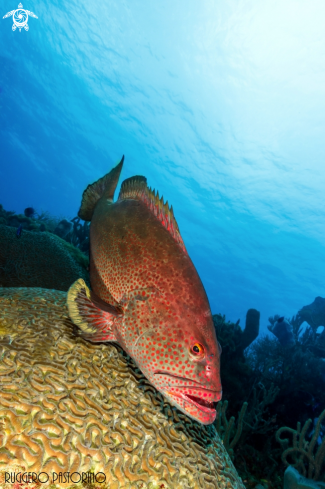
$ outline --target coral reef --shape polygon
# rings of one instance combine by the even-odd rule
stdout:
[[[279,317],[276,321],[272,321],[271,325],[268,326],[268,330],[276,336],[280,342],[282,346],[287,346],[289,347],[294,345],[294,339],[293,328],[289,321],[288,321],[283,317]],[[270,320],[271,322],[271,317]]]
[[[303,330],[301,318],[298,314],[292,318],[286,320],[289,324],[292,335],[290,340],[291,346],[283,346],[277,338],[265,336],[255,341],[245,353],[246,365],[250,373],[245,373],[246,387],[246,394],[240,400],[248,402],[248,406],[241,437],[235,448],[234,455],[234,464],[243,478],[250,478],[253,474],[256,481],[262,474],[258,466],[269,467],[268,480],[272,480],[272,488],[276,485],[282,470],[281,451],[274,435],[281,426],[293,426],[299,422],[305,423],[308,418],[317,421],[317,413],[325,404],[325,366],[321,348],[320,337],[315,327],[308,326]],[[255,428],[250,419],[250,415],[254,410],[254,404],[258,407],[260,423]],[[269,318],[271,325],[279,323],[280,315]],[[266,400],[270,397],[271,402],[266,405],[263,416],[263,391]],[[263,431],[267,434],[266,443]]]
[[[75,334],[75,328],[69,319],[66,304],[66,293],[43,289],[3,288],[0,292],[0,422],[0,467],[7,469],[21,464],[30,472],[60,473],[64,471],[105,473],[107,486],[103,489],[191,489],[245,489],[213,425],[203,426],[184,415],[166,401],[145,378],[126,354],[113,344],[91,344]],[[64,487],[56,482],[51,488]]]
[[[18,240],[14,228],[8,226],[0,225],[0,286],[5,287],[41,287],[66,291],[74,281],[81,277],[89,284],[88,272],[86,269],[88,262],[87,258],[78,250],[71,245],[50,233],[37,233],[24,230]]]
[[[80,217],[75,217],[70,221],[66,219],[51,216],[48,212],[37,213],[35,209],[31,207],[26,208],[24,211],[24,215],[16,213],[12,211],[5,211],[0,203],[0,224],[16,228],[20,227],[21,225],[23,230],[42,232],[46,231],[54,234],[60,237],[80,250],[88,256],[89,250],[89,235],[90,223],[86,222],[81,223]]]
[[[73,226],[71,222],[70,222],[65,219],[64,219],[60,221],[54,231],[55,232],[53,233],[62,238],[65,238],[69,232],[71,232]]]
[[[299,324],[305,321],[309,324],[309,328],[308,335],[311,343],[314,343],[310,346],[313,350],[314,354],[322,358],[325,358],[325,299],[321,297],[316,297],[313,303],[307,306],[304,306],[298,313],[296,317]],[[318,331],[319,326],[323,326],[323,330],[320,334]]]
[[[226,320],[226,316],[219,314],[213,314],[213,320],[218,340],[222,347],[223,353],[233,353],[237,351],[241,336],[242,330],[239,324],[238,320],[236,324]]]
[[[282,487],[283,473],[284,468],[281,461],[281,451],[275,437],[276,431],[282,426],[293,426],[300,420],[315,419],[317,415],[316,410],[325,405],[325,369],[322,338],[324,333],[318,333],[317,329],[322,321],[322,301],[315,300],[319,307],[312,309],[313,316],[306,316],[310,306],[301,309],[300,313],[290,319],[285,319],[285,326],[290,333],[290,341],[284,347],[277,338],[266,336],[258,339],[242,352],[240,347],[243,333],[238,323],[227,322],[225,316],[219,315],[213,316],[218,337],[223,349],[221,357],[221,372],[224,394],[223,399],[229,401],[228,407],[229,417],[236,417],[244,402],[248,404],[242,423],[241,434],[232,449],[231,455],[238,471],[248,487],[254,487],[262,481],[269,487]],[[280,325],[284,320],[277,314],[269,319],[271,326]],[[302,321],[308,319],[311,323],[313,318],[314,323],[303,330]]]
[[[7,225],[10,217],[15,214],[13,211],[5,211],[2,205],[0,203],[0,224]]]
[[[269,410],[269,406],[273,404],[278,393],[278,389],[272,385],[267,389],[260,383],[247,393],[246,398],[248,402],[244,402],[238,414],[237,420],[237,425],[235,425],[235,416],[232,416],[228,422],[225,414],[228,404],[227,400],[218,404],[217,410],[220,417],[216,421],[216,426],[225,446],[242,478],[248,487],[255,487],[257,482],[262,481],[274,489],[279,486],[280,475],[273,473],[279,470],[279,462],[273,458],[279,459],[278,453],[272,449],[272,437],[275,427],[275,415],[271,416]]]
[[[248,488],[254,488],[261,481],[265,487],[282,488],[282,479],[280,455],[277,450],[274,435],[277,428],[275,413],[277,409],[275,400],[278,393],[278,387],[261,376],[259,360],[264,358],[262,354],[258,358],[258,362],[254,365],[254,345],[259,344],[260,339],[252,343],[258,334],[259,321],[259,312],[251,308],[246,315],[246,327],[243,332],[238,323],[227,322],[225,317],[219,314],[213,316],[214,322],[218,337],[223,349],[221,357],[221,373],[223,389],[223,402],[218,409],[223,409],[227,406],[230,419],[224,422],[221,415],[220,424],[221,436],[225,437],[224,429],[231,429],[228,445],[235,439],[236,443],[230,448],[230,453],[236,467]],[[234,432],[236,416],[240,423],[236,425],[239,431]],[[244,342],[242,339],[245,330],[251,332],[244,335]]]
[[[295,425],[298,421],[316,417],[315,409],[319,406],[325,406],[325,365],[323,359],[314,353],[312,339],[307,330],[300,335],[291,348],[283,347],[276,338],[263,337],[253,344],[247,356],[247,363],[252,370],[252,376],[256,384],[261,382],[268,387],[272,383],[279,388],[275,408],[270,411],[270,418],[276,415],[280,426],[286,426]]]
[[[226,320],[226,316],[219,314],[212,315],[218,340],[222,347],[221,366],[223,393],[223,398],[228,400],[233,414],[234,414],[240,409],[247,395],[247,385],[250,385],[251,370],[246,364],[244,352],[251,343],[256,339],[259,329],[259,318],[260,314],[256,309],[251,309],[247,312],[244,332],[239,325],[239,321],[235,323]]]
[[[73,224],[73,228],[71,232],[67,237],[67,240],[76,247],[85,253],[89,253],[89,249],[90,241],[89,237],[90,231],[90,222],[84,221],[82,225],[80,222],[82,220],[78,217],[74,217],[71,221]]]
[[[236,324],[229,321],[227,323],[226,320],[225,315],[217,314],[213,315],[214,326],[215,326],[217,337],[224,351],[226,349],[227,353],[231,353],[235,355],[242,355],[245,349],[249,347],[258,336],[259,332],[259,327],[260,313],[255,309],[249,309],[246,315],[246,321],[244,330],[243,331],[239,325],[239,319]]]
[[[233,460],[234,456],[234,448],[238,441],[241,435],[243,426],[243,421],[246,411],[248,404],[247,402],[244,402],[242,407],[238,415],[237,425],[235,425],[235,418],[233,415],[228,422],[226,415],[226,411],[228,406],[228,401],[227,400],[223,401],[220,401],[217,406],[217,417],[215,422],[216,428],[221,439],[228,453]]]
[[[312,304],[303,307],[297,314],[290,319],[281,318],[277,315],[269,318],[270,325],[267,328],[277,336],[282,346],[294,346],[298,344],[303,344],[311,350],[312,350],[315,355],[321,358],[325,358],[325,329],[324,325],[325,321],[325,298],[317,297]],[[290,335],[289,343],[283,343],[282,336],[286,336]],[[305,320],[308,326],[302,334],[302,325]],[[284,327],[280,330],[278,327],[280,320]],[[318,331],[319,326],[323,326],[323,332]],[[277,327],[280,337],[275,331]]]
[[[248,489],[258,487],[282,489],[284,467],[291,461],[303,475],[315,477],[315,465],[307,460],[322,456],[319,440],[324,444],[324,418],[319,422],[318,413],[325,405],[325,327],[325,299],[317,296],[312,304],[303,307],[290,319],[276,315],[269,318],[269,330],[278,337],[259,337],[259,312],[254,309],[247,310],[245,330],[219,313],[213,316],[218,339],[222,347],[221,368],[224,400],[217,405],[218,417],[213,427],[199,427],[169,405],[141,375],[122,351],[112,345],[92,345],[74,337],[71,323],[67,319],[63,293],[40,290],[40,299],[32,288],[29,292],[10,292],[17,295],[11,317],[8,309],[6,322],[1,320],[1,297],[0,302],[0,340],[5,348],[0,351],[0,369],[19,358],[19,337],[30,338],[29,321],[37,325],[39,345],[26,346],[26,352],[35,352],[38,363],[34,379],[24,361],[22,369],[16,371],[26,385],[46,386],[44,400],[37,390],[34,405],[36,433],[49,418],[49,425],[30,446],[24,465],[34,452],[44,455],[43,464],[63,463],[67,458],[67,449],[80,436],[84,447],[94,450],[89,457],[99,453],[98,464],[108,463],[110,474],[124,474],[123,484],[112,476],[110,487],[123,487],[129,473],[143,473],[143,480],[130,479],[125,487],[135,488],[176,487],[237,487],[238,479],[224,452],[207,468],[214,453],[219,453],[220,441],[215,441],[210,430],[217,429],[224,445]],[[79,217],[70,220],[51,216],[46,212],[39,213],[32,207],[26,208],[23,215],[5,210],[0,204],[0,286],[40,286],[65,290],[77,278],[82,277],[88,282],[89,223],[81,221]],[[58,379],[65,375],[69,386],[73,371],[79,386],[59,402],[58,416],[72,423],[71,437],[55,438],[58,428],[43,403],[57,403],[50,397],[60,386]],[[125,407],[120,397],[134,396],[134,389],[142,395],[137,405],[141,412],[139,425],[149,427],[152,438],[141,438],[138,452],[134,452],[138,439],[123,429],[121,413],[126,409],[129,429],[135,429],[132,406]],[[102,425],[91,425],[93,417],[86,422],[85,436],[81,425],[70,419],[83,419],[80,413],[89,400],[99,403],[101,411],[116,417],[111,435],[107,435]],[[25,436],[33,437],[25,427],[12,443],[18,455],[24,453]],[[163,457],[168,454],[165,450],[172,450],[178,479],[172,470],[167,481],[164,471],[172,466]],[[100,387],[95,398],[95,384],[91,384],[86,402],[80,395],[92,381],[84,372],[94,374]],[[54,333],[49,332],[40,322],[45,314],[54,319]],[[56,456],[45,461],[44,446],[59,450]],[[26,414],[8,406],[15,417],[24,424]],[[216,483],[215,474],[224,464],[228,473]],[[6,392],[11,398],[25,402],[11,386]],[[313,453],[308,453],[318,425],[319,433]],[[140,452],[147,454],[144,470],[137,457]],[[41,313],[39,320],[33,319],[30,305]],[[169,433],[174,427],[181,438],[178,443]],[[42,364],[49,358],[53,370],[50,374]],[[197,444],[201,447],[194,457],[189,447]],[[126,454],[127,472],[121,464],[122,453]],[[100,369],[107,374],[108,385],[99,376]],[[282,435],[289,432],[293,438],[291,445]],[[15,308],[16,301],[23,305],[21,316]],[[55,344],[60,346],[61,361],[54,351]],[[178,444],[187,447],[183,454],[178,455]],[[5,289],[0,289],[0,296],[5,293],[3,300],[7,301],[9,296]],[[71,360],[68,356],[68,348],[77,350]],[[115,458],[111,466],[107,454],[112,452]],[[154,474],[159,473],[161,484],[157,486]],[[7,347],[13,352],[18,352],[15,357],[8,356]],[[86,468],[88,459],[78,452]],[[298,484],[308,484],[301,474]],[[281,449],[275,435],[277,431],[282,442]],[[324,464],[318,477],[324,480]],[[2,388],[3,375],[0,381],[0,398],[4,392]],[[5,452],[3,447],[0,451],[0,465]],[[299,451],[300,442],[308,456]],[[20,228],[22,233],[17,240],[16,230]],[[49,338],[52,345],[47,352],[46,347]],[[68,369],[69,373],[64,374],[63,361]],[[14,468],[15,460],[10,460],[10,467]],[[47,304],[52,300],[61,306]],[[199,459],[199,470],[193,469]],[[29,394],[29,403],[35,399]],[[42,445],[44,432],[46,444]],[[297,477],[291,477],[295,485]],[[191,460],[187,466],[187,455]]]
[[[5,211],[3,207],[0,203],[0,225],[5,225],[17,228],[21,225],[23,230],[34,231],[38,232],[39,231],[43,232],[44,231],[53,232],[59,222],[58,218],[51,217],[47,212],[43,212],[40,214],[37,213],[33,207],[29,207],[24,210],[24,214],[17,214],[12,211]]]
[[[258,336],[259,332],[260,318],[260,312],[255,309],[248,309],[246,316],[246,320],[245,327],[241,335],[239,344],[239,348],[242,352],[252,344]]]
[[[282,460],[286,466],[291,465],[298,470],[300,474],[316,481],[325,481],[325,436],[318,445],[318,440],[322,423],[325,419],[325,409],[320,415],[310,440],[308,440],[307,436],[312,420],[308,419],[301,430],[301,422],[297,422],[297,430],[287,427],[281,427],[276,433],[276,439],[281,444],[283,451],[282,456]],[[292,445],[291,447],[288,438],[281,438],[281,435],[286,432],[292,434]]]
[[[250,400],[249,407],[244,423],[244,427],[243,434],[245,435],[260,434],[265,435],[271,431],[274,431],[274,418],[270,417],[268,409],[269,405],[273,404],[280,390],[280,388],[271,383],[267,389],[260,381],[252,390],[252,399],[248,396]]]
[[[300,309],[297,315],[301,323],[305,320],[315,331],[318,326],[325,326],[325,298],[320,297],[316,297],[312,304],[307,305]]]

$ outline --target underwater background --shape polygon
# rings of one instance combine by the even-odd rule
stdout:
[[[227,318],[243,325],[247,309],[252,306],[261,312],[261,329],[266,330],[267,318],[277,313],[290,317],[324,291],[325,255],[324,247],[325,63],[324,3],[320,1],[184,1],[134,1],[24,2],[24,8],[34,12],[38,19],[29,17],[29,31],[12,31],[12,18],[1,19],[6,13],[17,7],[16,0],[6,0],[1,3],[0,46],[0,201],[5,209],[21,213],[28,206],[72,219],[77,213],[85,187],[106,173],[125,153],[125,162],[122,179],[136,174],[145,175],[150,186],[157,189],[173,207],[184,241],[207,291],[213,313],[225,313]]]
[[[29,30],[13,30],[13,15],[1,18],[18,7],[18,0],[3,0],[0,15],[0,346],[0,421],[7,416],[5,373],[25,396],[30,395],[29,408],[34,412],[33,383],[26,377],[23,390],[20,386],[20,362],[12,375],[13,358],[29,350],[31,375],[38,375],[33,362],[44,362],[43,350],[48,351],[55,371],[56,341],[51,335],[52,317],[57,316],[55,327],[69,338],[67,368],[62,368],[63,392],[67,387],[72,363],[81,361],[83,372],[92,372],[87,348],[106,365],[101,352],[117,358],[105,371],[111,378],[116,413],[122,412],[127,390],[134,384],[139,401],[149,405],[155,420],[189,428],[186,440],[199,440],[203,461],[212,439],[222,455],[211,457],[217,465],[227,452],[232,462],[222,476],[232,481],[231,489],[241,488],[235,468],[247,489],[283,489],[283,471],[288,467],[311,480],[325,482],[325,192],[325,3],[319,0],[287,0],[167,1],[131,0],[96,2],[53,1],[48,4],[27,0],[20,7],[35,13],[28,20]],[[217,419],[208,429],[185,419],[149,384],[122,350],[111,345],[83,345],[84,356],[75,357],[80,342],[62,319],[66,302],[65,291],[81,276],[89,286],[89,225],[76,217],[85,188],[109,172],[124,154],[125,159],[116,199],[123,179],[142,174],[173,208],[184,243],[208,294],[218,340],[222,346],[221,365],[223,400],[216,405]],[[220,483],[216,464],[201,487]],[[91,395],[106,408],[106,399],[96,387]],[[6,446],[0,425],[0,451]],[[8,460],[13,458],[17,447],[13,442]],[[27,318],[32,318],[24,334],[20,337]],[[9,289],[20,287],[45,287],[41,289]],[[9,402],[23,402],[17,394]],[[223,443],[212,437],[216,429]]]

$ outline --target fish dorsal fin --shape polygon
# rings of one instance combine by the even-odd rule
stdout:
[[[183,250],[183,251],[187,253],[184,243],[180,234],[179,228],[173,213],[173,208],[169,206],[167,201],[164,203],[163,197],[159,198],[159,193],[147,187],[147,179],[142,176],[134,176],[123,181],[119,195],[118,200],[129,199],[138,199],[144,202],[151,211],[163,225],[167,229]]]
[[[109,200],[113,201],[114,194],[122,168],[124,160],[124,154],[121,161],[107,174],[92,184],[89,185],[83,193],[81,206],[77,216],[86,221],[91,221],[94,210],[97,204],[101,197],[105,196]]]

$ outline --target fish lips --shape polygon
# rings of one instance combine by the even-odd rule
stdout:
[[[190,389],[187,386],[186,389],[191,391],[191,393],[186,392],[182,393],[177,392],[171,392],[174,396],[179,397],[183,399],[190,404],[194,405],[198,409],[203,412],[208,413],[214,414],[216,411],[216,403],[221,400],[222,392],[213,392],[213,399],[211,399],[211,392],[204,389]],[[178,390],[180,387],[178,385]],[[206,396],[209,395],[209,397]]]
[[[199,410],[208,414],[208,413],[212,415],[216,412],[216,403],[222,399],[222,391],[215,391],[201,387],[199,383],[187,378],[172,376],[158,372],[153,375],[161,378],[166,381],[166,384],[161,386],[164,389],[166,389],[166,393],[181,400],[185,401],[191,405],[195,406]],[[171,377],[176,380],[176,379],[182,382],[181,384],[171,386],[168,381],[168,377]],[[184,380],[187,383],[184,385]]]

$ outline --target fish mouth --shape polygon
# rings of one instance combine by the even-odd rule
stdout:
[[[184,399],[188,402],[194,405],[202,411],[209,413],[213,413],[217,410],[216,409],[217,402],[213,401],[208,401],[199,397],[187,394],[182,394],[181,396],[177,396],[175,397],[180,397]]]
[[[171,390],[171,386],[167,385],[163,387],[168,391],[166,393],[174,397],[179,398],[179,404],[182,405],[185,401],[193,405],[197,408],[204,412],[209,413],[215,413],[216,407],[217,402],[221,400],[222,395],[222,391],[216,391],[204,388],[202,388],[200,383],[188,378],[175,376],[171,374],[162,371],[158,371],[153,374],[171,377],[178,380],[181,380],[192,383],[192,385],[178,385],[172,386],[172,388],[183,389],[188,389],[190,388],[195,389],[195,395],[186,393],[177,393]],[[200,396],[201,392],[203,394],[213,394],[213,400],[209,401]]]

